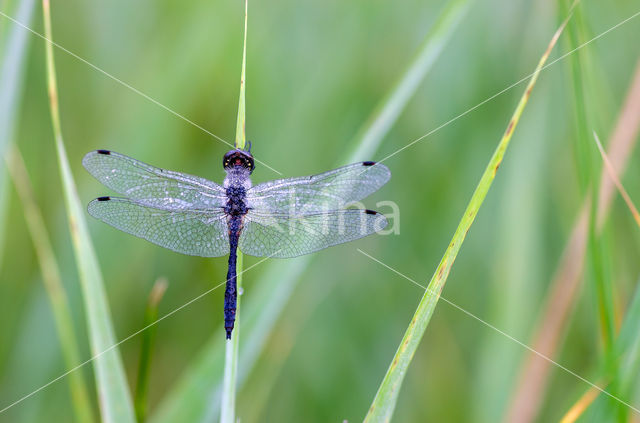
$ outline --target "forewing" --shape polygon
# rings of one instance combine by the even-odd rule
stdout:
[[[281,258],[289,258],[311,253],[335,245],[355,240],[381,230],[388,224],[384,216],[374,211],[355,209],[328,211],[295,216],[287,214],[279,215],[264,214],[255,210],[250,210],[244,218],[242,229],[239,242],[239,247],[242,252],[248,255]]]
[[[254,186],[247,191],[247,197],[248,207],[266,213],[297,215],[343,208],[350,203],[358,201],[373,193],[381,187],[389,180],[391,175],[389,169],[384,165],[371,162],[359,162],[313,176],[275,180]]]
[[[219,185],[206,179],[182,173],[166,170],[149,165],[124,155],[106,150],[96,150],[85,155],[82,162],[84,167],[100,182],[111,189],[132,199],[149,206],[175,210],[194,209],[211,209],[225,206],[226,200],[225,189]]]
[[[229,253],[229,242],[226,216],[222,210],[187,210],[181,211],[151,208],[130,199],[108,197],[101,197],[90,202],[88,206],[89,214],[118,229],[179,253],[196,256],[207,257],[216,257],[225,255]]]

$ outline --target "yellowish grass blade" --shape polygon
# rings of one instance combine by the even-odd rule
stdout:
[[[425,293],[409,325],[395,355],[371,405],[364,422],[370,423],[391,421],[403,381],[413,357],[437,304],[440,295],[454,262],[468,232],[490,188],[507,148],[537,80],[540,72],[570,18],[570,14],[554,34],[546,50],[542,56],[507,126],[506,130],[484,172],[447,249],[429,284]]]

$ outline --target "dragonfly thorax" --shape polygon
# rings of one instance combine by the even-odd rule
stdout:
[[[242,216],[246,214],[248,210],[246,203],[246,191],[244,187],[240,186],[231,186],[226,188],[226,194],[228,199],[224,209],[226,214],[233,216]]]

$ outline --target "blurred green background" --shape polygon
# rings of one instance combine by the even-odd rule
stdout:
[[[525,86],[517,86],[386,161],[393,175],[389,183],[364,203],[371,209],[381,200],[393,200],[400,207],[400,235],[374,236],[323,251],[305,268],[237,399],[240,421],[358,421],[364,416],[424,291],[357,252],[357,247],[423,284],[428,283]],[[577,123],[569,57],[543,71],[495,182],[459,256],[443,293],[444,297],[529,345],[554,272],[586,194],[580,183],[575,137],[581,123],[608,141],[630,85],[639,54],[640,19],[634,19],[580,50],[589,59],[593,77],[584,94],[595,119]],[[322,172],[345,162],[359,131],[408,66],[446,2],[368,0],[308,2],[283,0],[250,2],[247,60],[247,135],[256,157],[289,177]],[[242,44],[242,4],[238,1],[69,0],[51,5],[55,42],[226,140],[234,140]],[[531,73],[566,11],[554,1],[475,0],[376,154],[359,160],[379,160]],[[80,166],[83,154],[97,148],[112,149],[151,164],[222,181],[221,158],[229,147],[66,53],[56,50],[62,126],[71,166],[83,203],[108,192]],[[394,421],[497,421],[506,413],[526,349],[445,303],[439,305],[402,387]],[[18,197],[4,171],[8,193],[0,270],[0,409],[65,372],[50,307]],[[118,340],[141,328],[150,289],[157,278],[165,277],[170,285],[160,306],[161,316],[225,280],[227,258],[207,259],[179,255],[123,233],[89,218],[89,226],[105,282]],[[90,358],[82,301],[63,198],[48,109],[43,40],[30,34],[13,139],[23,154],[69,296],[82,359]],[[223,289],[218,289],[158,324],[149,395],[151,415],[212,335],[221,334]],[[596,295],[587,270],[555,358],[564,366],[596,383],[601,347]],[[621,320],[640,275],[640,230],[616,193],[607,223],[607,275],[615,288],[612,294]],[[71,421],[74,416],[67,384],[64,378],[0,415],[0,421]],[[542,421],[558,420],[590,386],[554,367],[538,418]],[[590,39],[639,11],[638,1],[584,1],[581,7],[582,28]],[[131,386],[135,386],[141,337],[135,337],[119,346]],[[640,203],[640,151],[633,151],[623,181],[632,198]],[[245,305],[272,264],[268,261],[245,272]],[[276,178],[276,174],[258,164],[253,183]],[[552,54],[551,61],[572,48],[565,33]],[[41,7],[37,2],[30,28],[43,33]],[[15,17],[17,0],[3,0],[0,11]],[[0,15],[0,35],[5,39],[15,24]],[[81,369],[92,387],[92,366]],[[245,268],[259,261],[246,257]],[[599,419],[586,413],[585,422]],[[637,395],[628,401],[640,406]]]

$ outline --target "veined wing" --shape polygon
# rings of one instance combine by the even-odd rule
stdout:
[[[226,216],[222,209],[212,210],[172,210],[152,208],[136,201],[123,198],[101,197],[90,202],[88,206],[89,214],[118,229],[179,253],[196,256],[207,257],[216,257],[225,255],[229,253],[229,242]]]
[[[225,189],[221,186],[209,180],[195,176],[154,167],[124,155],[106,150],[97,150],[88,153],[82,160],[83,166],[101,183],[115,191],[148,206],[174,210],[197,209],[212,209],[224,206],[226,202]]]
[[[370,210],[354,209],[336,210],[327,212],[316,212],[298,216],[286,214],[276,215],[266,214],[254,209],[249,211],[244,217],[243,226],[239,241],[239,247],[242,252],[248,255],[281,258],[289,258],[311,253],[332,246],[358,239],[383,229],[387,224],[386,218],[381,214]]]
[[[386,166],[372,162],[359,162],[313,176],[275,180],[254,186],[247,191],[247,202],[250,209],[260,210],[265,213],[297,215],[343,208],[348,204],[363,199],[380,188],[390,179],[391,173]]]

